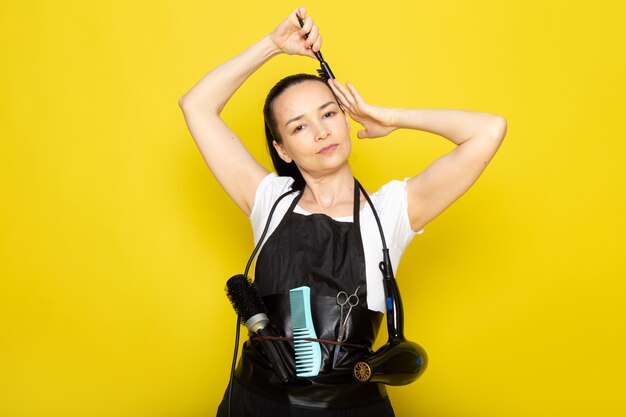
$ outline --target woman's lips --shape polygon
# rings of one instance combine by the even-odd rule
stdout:
[[[340,145],[337,144],[334,144],[330,145],[321,149],[318,153],[319,154],[324,154],[332,152],[335,149]]]

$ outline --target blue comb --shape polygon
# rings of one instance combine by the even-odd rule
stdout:
[[[312,320],[310,301],[310,288],[306,286],[290,289],[290,303],[292,327],[294,339],[296,374],[299,377],[310,377],[318,375],[321,365],[321,351],[319,343],[300,339],[305,338],[317,339]]]

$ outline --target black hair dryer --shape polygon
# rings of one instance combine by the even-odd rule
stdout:
[[[380,264],[380,268],[383,274],[383,282],[386,296],[387,324],[389,338],[386,344],[377,350],[370,358],[357,362],[353,368],[353,377],[360,382],[378,382],[395,386],[408,384],[416,380],[426,369],[428,360],[425,350],[419,345],[404,338],[403,329],[403,312],[401,298],[392,270],[388,249],[383,249],[384,259]]]

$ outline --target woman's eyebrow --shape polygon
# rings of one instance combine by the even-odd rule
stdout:
[[[299,120],[305,116],[303,113],[302,115],[300,115],[288,120],[285,124],[285,126],[295,121]],[[330,105],[335,104],[336,104],[336,101],[330,101],[322,105],[318,108],[318,111],[323,109]]]

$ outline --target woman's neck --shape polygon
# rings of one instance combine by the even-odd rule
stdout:
[[[353,201],[354,197],[354,179],[350,167],[346,164],[344,169],[327,175],[317,176],[305,175],[306,185],[299,203],[300,206],[307,211],[317,213],[323,213],[335,217],[347,216],[352,214]]]

